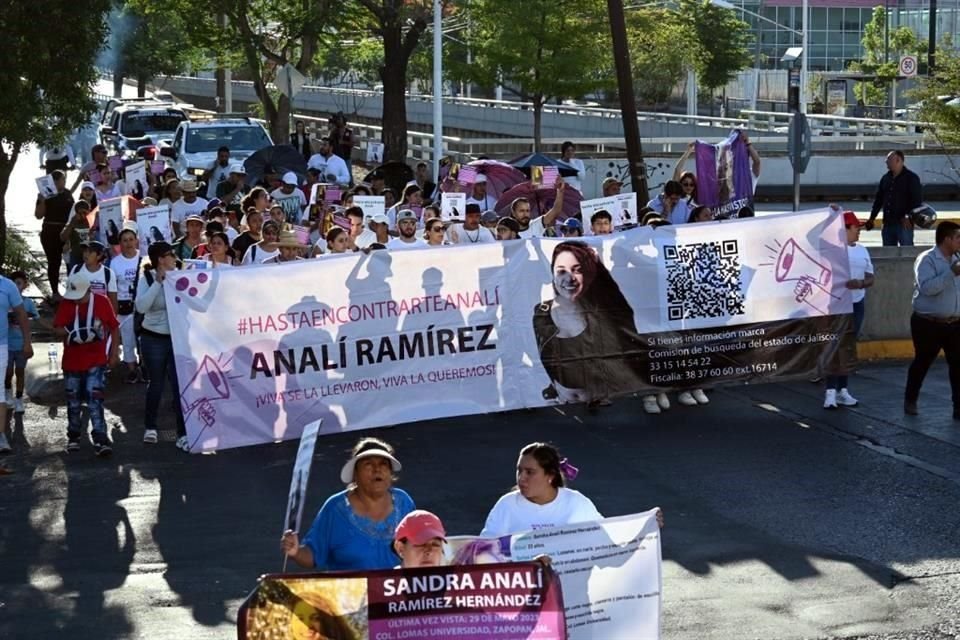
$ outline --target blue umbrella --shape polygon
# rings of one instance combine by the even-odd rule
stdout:
[[[561,176],[577,176],[578,170],[571,165],[561,160],[552,158],[540,153],[532,153],[517,158],[509,162],[510,165],[522,171],[528,177],[530,177],[532,167],[537,166],[551,166],[557,168]]]

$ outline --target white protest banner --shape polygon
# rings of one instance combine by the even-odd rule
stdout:
[[[369,221],[374,215],[381,215],[385,214],[385,200],[384,196],[367,196],[355,195],[353,198],[353,205],[359,207],[363,210],[365,222]]]
[[[613,224],[616,227],[639,224],[638,213],[637,194],[633,192],[615,195],[616,205],[611,213],[614,219]]]
[[[40,195],[45,199],[49,199],[55,197],[57,194],[57,189],[52,175],[45,175],[35,179]]]
[[[366,160],[367,163],[373,165],[378,165],[383,161],[384,153],[384,143],[380,142],[370,141],[367,143]]]
[[[322,434],[445,417],[576,402],[631,393],[805,377],[823,363],[824,372],[846,372],[854,361],[845,231],[839,212],[820,211],[723,222],[638,229],[574,241],[550,238],[406,251],[347,255],[337,260],[301,261],[267,269],[232,269],[172,274],[165,291],[188,433],[198,450],[212,450],[299,437],[304,424],[323,417]],[[569,312],[591,317],[560,342],[553,307],[572,304]],[[589,281],[575,276],[583,270],[594,275]],[[251,296],[249,291],[271,291],[269,296]]]
[[[441,219],[446,222],[457,220],[458,221],[464,221],[466,201],[466,193],[443,192],[441,196]]]
[[[150,244],[160,241],[171,242],[172,234],[170,220],[170,209],[168,205],[161,205],[142,208],[137,211],[137,220],[138,236],[142,255],[147,255],[147,251]]]
[[[123,207],[124,201],[123,197],[119,197],[101,201],[98,206],[98,221],[100,233],[98,240],[108,245],[115,245],[119,244],[119,234],[122,229],[124,216],[123,213]]]
[[[284,531],[289,530],[299,533],[316,441],[322,420],[317,420],[308,424],[303,430],[293,471],[284,521]]]
[[[604,519],[596,522],[579,523],[512,534],[498,538],[482,538],[471,536],[450,536],[445,552],[447,564],[462,565],[529,561],[543,555],[551,557],[551,565],[561,582],[569,640],[657,640],[660,636],[662,565],[660,532],[656,518],[656,508],[647,512]]]
[[[141,160],[127,166],[126,171],[125,185],[126,193],[139,200],[148,195],[148,186],[146,161]]]

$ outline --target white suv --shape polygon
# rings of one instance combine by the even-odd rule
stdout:
[[[213,165],[216,159],[218,148],[229,147],[231,162],[241,163],[254,152],[274,144],[264,126],[250,117],[227,116],[215,117],[193,119],[181,122],[176,131],[171,145],[160,149],[161,155],[172,159],[174,168],[180,176],[194,175],[199,177]]]

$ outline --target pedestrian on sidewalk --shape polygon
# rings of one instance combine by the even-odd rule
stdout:
[[[105,374],[108,366],[114,367],[119,364],[119,323],[112,304],[106,296],[92,291],[90,273],[81,269],[68,277],[66,289],[53,321],[54,335],[64,341],[62,366],[67,398],[67,453],[78,452],[84,428],[81,416],[82,402],[86,402],[92,430],[92,440],[96,456],[105,457],[112,453],[112,444],[108,435],[103,406],[105,391]]]
[[[918,176],[905,166],[905,157],[902,151],[894,150],[886,155],[886,165],[888,170],[881,179],[875,197],[870,216],[865,225],[866,230],[872,230],[879,211],[883,210],[882,235],[882,246],[914,246],[914,229],[910,214],[916,208],[922,205],[922,185]]]
[[[921,386],[929,368],[943,349],[947,361],[953,404],[953,418],[960,421],[960,259],[957,254],[960,250],[960,225],[951,221],[943,221],[938,224],[935,233],[936,246],[921,253],[917,258],[914,266],[915,278],[913,300],[913,312],[910,323],[915,356],[908,370],[904,399],[904,412],[908,415],[918,415],[917,403]]]
[[[850,268],[850,277],[845,286],[852,291],[853,310],[852,319],[854,339],[858,336],[865,314],[865,290],[874,285],[874,271],[871,259],[866,248],[858,243],[862,224],[853,211],[845,211],[843,217],[847,239],[847,251]],[[828,375],[826,379],[826,387],[824,403],[824,409],[835,409],[839,406],[851,407],[858,405],[858,400],[848,392],[848,375]]]
[[[180,267],[172,245],[162,241],[151,244],[148,249],[148,261],[143,264],[135,295],[135,310],[143,316],[140,338],[141,355],[147,370],[148,385],[146,398],[144,422],[145,428],[143,442],[153,444],[158,443],[158,429],[157,418],[165,384],[169,383],[177,434],[176,446],[181,450],[190,451],[180,399],[180,391],[175,364],[171,334],[164,292],[167,274]]]
[[[23,305],[23,300],[17,286],[10,279],[0,276],[0,313],[5,312],[7,316],[15,318],[23,337],[23,345],[22,349],[24,360],[31,358],[33,354],[30,330],[30,323]],[[7,424],[7,412],[6,395],[0,399],[0,454],[11,452],[11,447],[6,434]],[[8,327],[11,321],[0,323],[0,368],[5,371],[7,367],[8,355]]]
[[[6,372],[4,390],[7,407],[20,414],[24,413],[23,399],[25,378],[26,357],[24,351],[24,337],[16,314],[9,314],[9,325],[7,345],[8,349],[8,361]],[[32,321],[40,318],[39,313],[33,301],[22,295],[29,283],[28,275],[21,270],[10,274],[10,278],[14,283],[21,295],[25,312]],[[16,377],[16,393],[14,397],[12,386],[14,374]]]

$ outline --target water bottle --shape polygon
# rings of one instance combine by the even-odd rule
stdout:
[[[59,361],[58,353],[58,349],[56,343],[51,343],[48,349],[48,371],[51,375],[55,373],[58,367]]]

